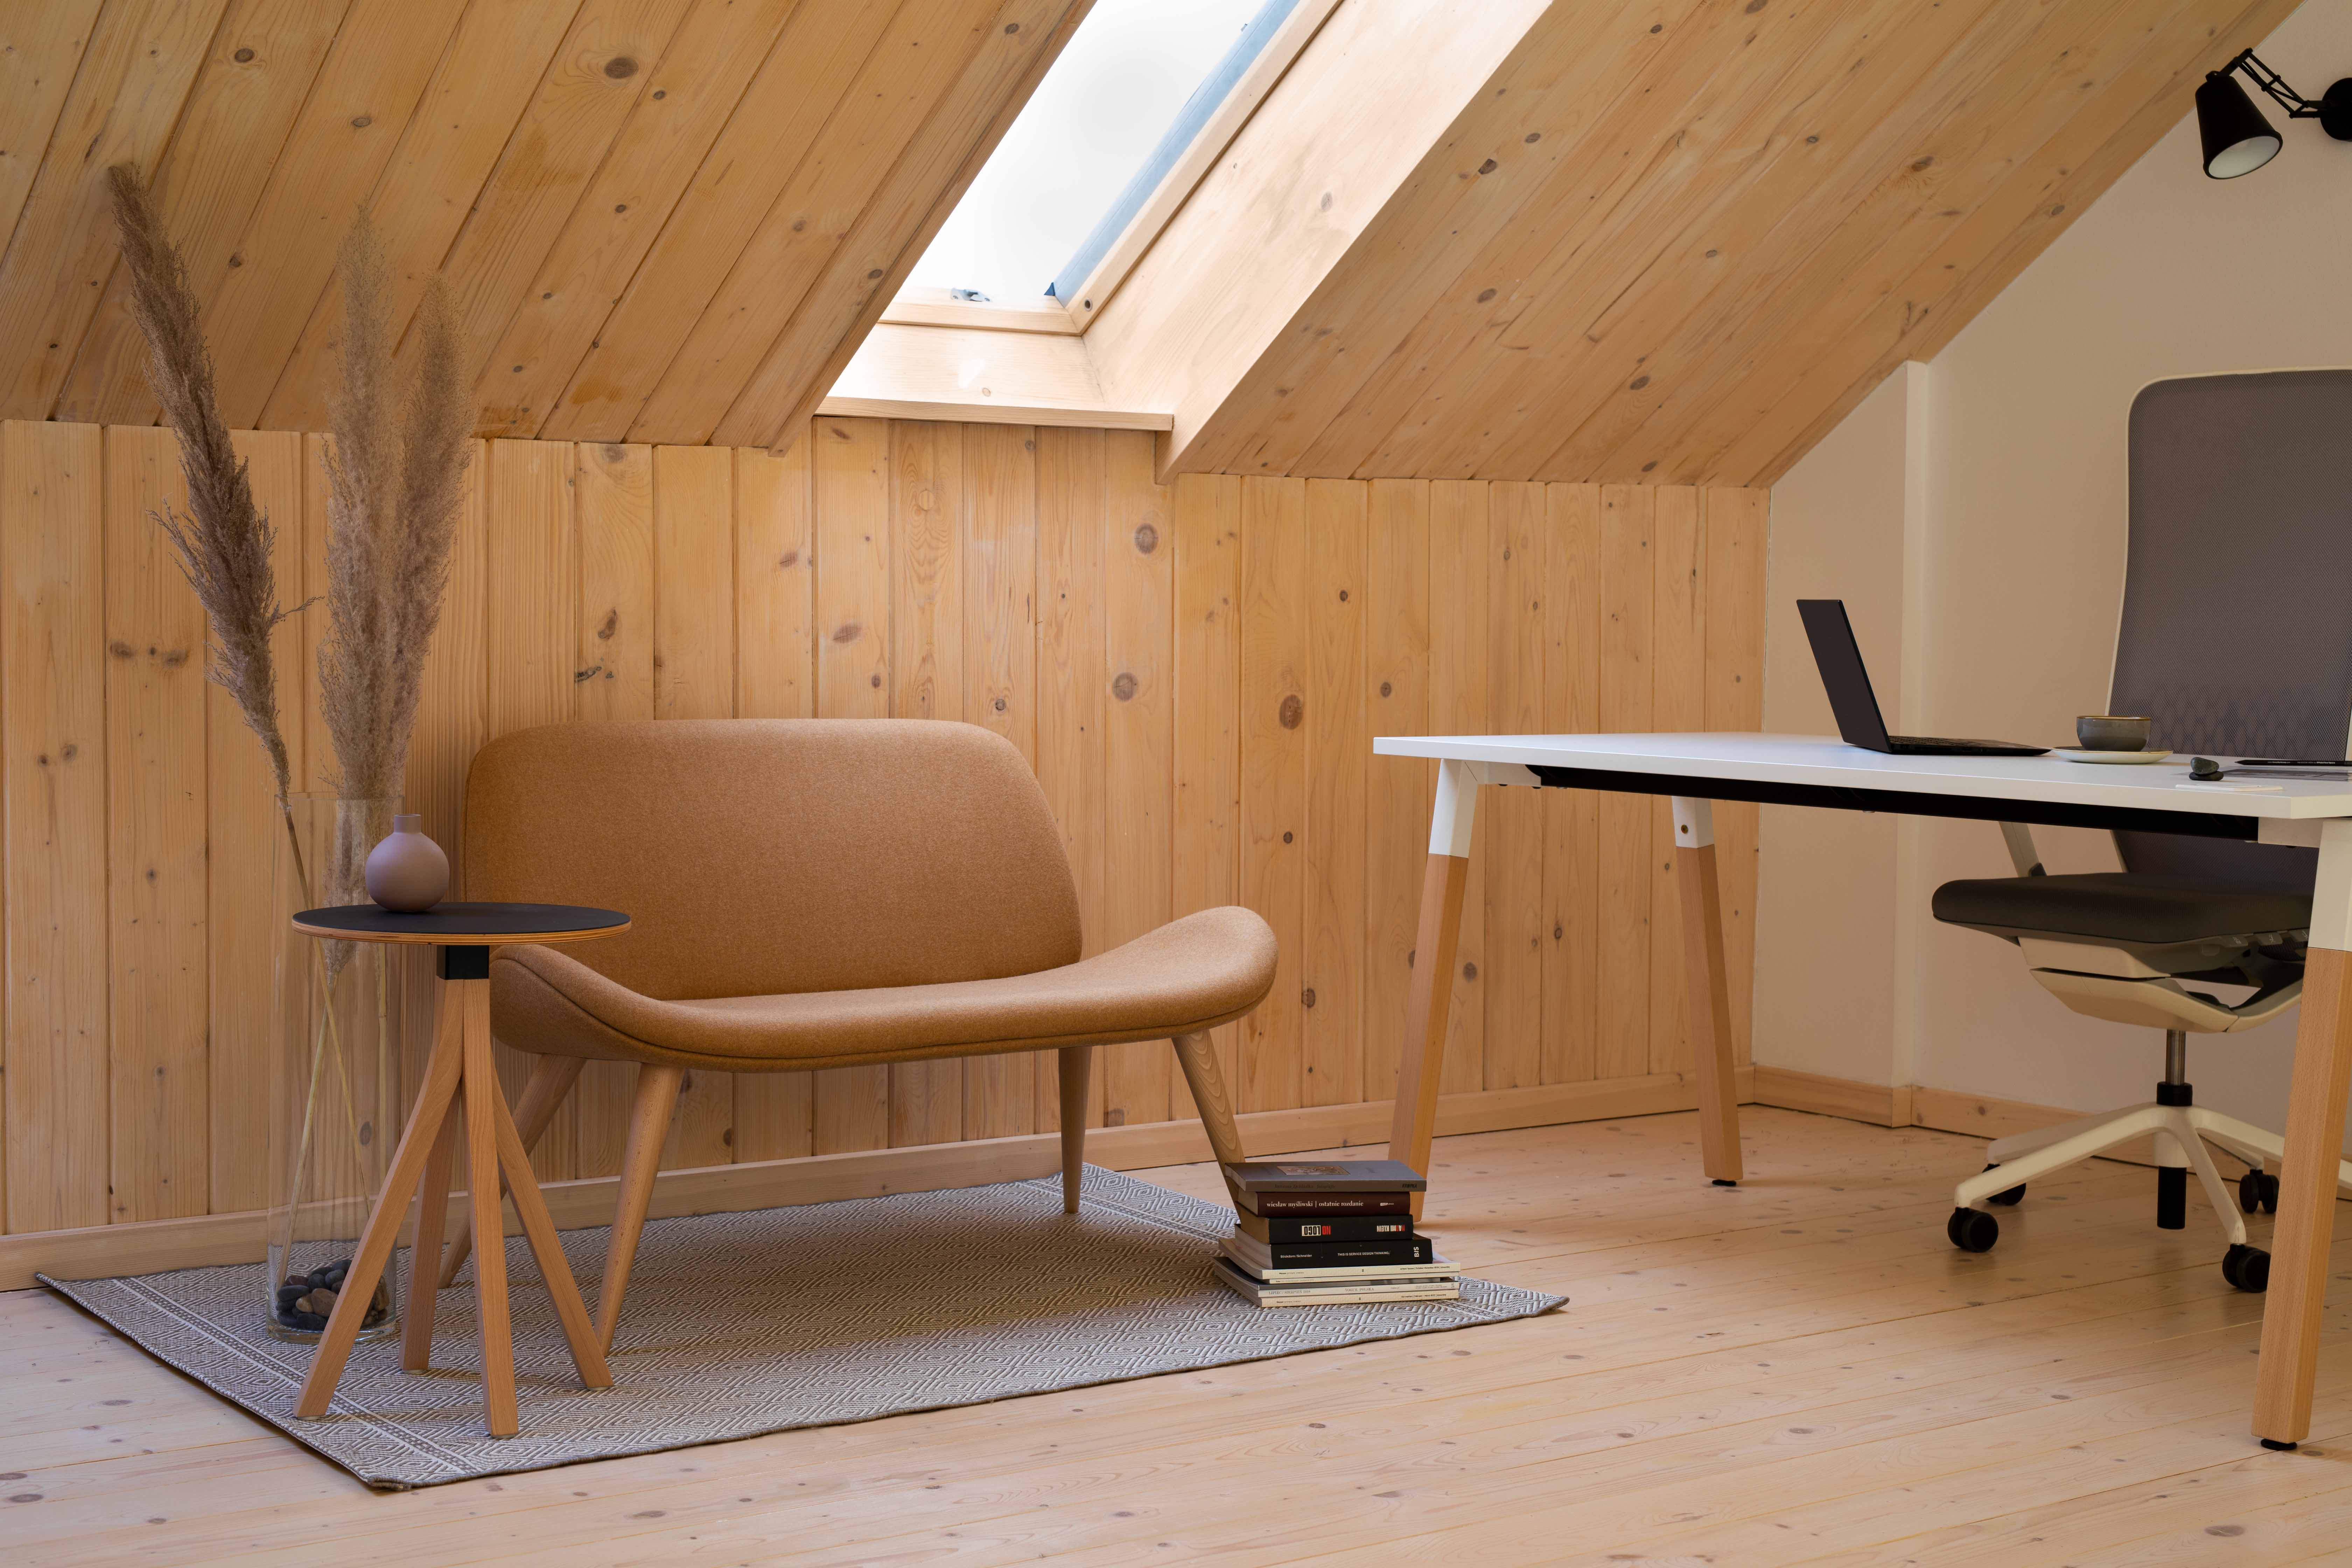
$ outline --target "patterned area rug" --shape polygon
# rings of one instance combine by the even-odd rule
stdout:
[[[1011,1397],[1495,1322],[1551,1310],[1565,1299],[1465,1278],[1460,1301],[1256,1309],[1210,1279],[1213,1241],[1231,1230],[1231,1210],[1089,1165],[1078,1216],[1061,1213],[1059,1176],[963,1189],[656,1221],[646,1229],[612,1357],[613,1389],[580,1389],[526,1243],[509,1242],[521,1433],[500,1440],[483,1432],[471,1288],[465,1280],[441,1293],[432,1372],[402,1373],[396,1341],[358,1347],[327,1417],[301,1421],[290,1412],[312,1351],[261,1333],[261,1265],[218,1266],[131,1278],[45,1282],[161,1359],[378,1489],[396,1489]],[[592,1308],[606,1232],[600,1227],[563,1233],[567,1258]]]

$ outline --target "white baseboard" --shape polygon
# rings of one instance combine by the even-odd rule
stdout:
[[[659,1177],[650,1213],[656,1217],[726,1212],[960,1187],[1047,1175],[1060,1170],[1060,1134],[1048,1133],[671,1171]],[[0,1237],[0,1290],[29,1288],[37,1272],[69,1279],[150,1273],[166,1269],[259,1260],[265,1252],[263,1213],[246,1212]],[[1582,1083],[1463,1093],[1440,1100],[1436,1131],[1450,1135],[1689,1110],[1696,1104],[1695,1083],[1687,1074],[1660,1074]],[[1238,1118],[1245,1148],[1254,1155],[1386,1143],[1393,1102],[1385,1101],[1248,1113]],[[1196,1120],[1088,1131],[1086,1157],[1098,1165],[1122,1170],[1203,1162],[1212,1157],[1205,1133]],[[607,1223],[615,1203],[614,1177],[550,1183],[542,1188],[558,1227],[577,1228]],[[1741,1068],[1740,1099],[1749,1099],[1749,1069]],[[452,1225],[463,1205],[451,1204]]]

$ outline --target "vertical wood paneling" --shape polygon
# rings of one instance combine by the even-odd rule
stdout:
[[[1601,931],[1599,942],[1595,1076],[1602,1079],[1650,1071],[1651,931],[1654,801],[1640,795],[1604,794],[1599,798]],[[1602,731],[1638,732],[1653,730],[1652,639],[1654,587],[1652,491],[1636,487],[1607,486],[1601,489],[1601,651],[1600,720]]]
[[[268,1170],[251,1151],[269,1147],[270,1080],[277,1057],[270,1045],[275,955],[280,942],[272,921],[272,878],[284,831],[275,802],[276,784],[267,754],[227,690],[205,681],[207,842],[220,850],[209,856],[205,930],[209,1003],[210,1152],[209,1207],[213,1213],[258,1208],[268,1202]],[[301,582],[301,438],[297,433],[238,433],[233,440],[246,464],[256,503],[276,530],[273,571],[282,603]],[[298,624],[288,621],[271,639],[278,668],[296,672],[300,641]]]
[[[464,897],[463,798],[467,768],[484,738],[487,721],[486,632],[488,537],[488,468],[486,442],[474,441],[467,468],[441,616],[427,654],[404,787],[405,809],[424,816],[423,829],[442,845],[451,862],[453,893]],[[436,1018],[436,985],[429,961],[410,963],[404,976],[411,1018]],[[404,1094],[414,1099],[432,1045],[421,1028],[410,1032],[404,1066]],[[567,1112],[542,1147],[562,1157],[577,1114]],[[307,672],[299,667],[280,666],[281,691],[302,681]]]
[[[963,664],[969,719],[1009,739],[1034,766],[1037,749],[1036,619],[1037,563],[1036,443],[1029,426],[971,426],[965,431],[963,535],[965,616]],[[1036,1069],[1018,1056],[966,1058],[964,1126],[967,1138],[1010,1136],[1036,1131]]]
[[[1769,491],[1717,488],[1704,491],[1706,586],[1705,729],[1720,731],[1759,730],[1762,724],[1762,687]],[[1736,1057],[1743,1064],[1751,1060],[1755,908],[1758,881],[1758,806],[1749,803],[1723,803],[1714,812]]]
[[[1242,481],[1235,477],[1184,475],[1176,479],[1174,584],[1175,732],[1174,862],[1171,872],[1172,912],[1178,915],[1237,902],[1240,888]],[[1229,1023],[1212,1032],[1222,1071],[1229,1087],[1240,1084],[1240,1026]],[[1193,1115],[1189,1091],[1180,1075],[1170,1083],[1172,1114]]]
[[[726,448],[657,446],[653,451],[654,611],[653,641],[654,712],[661,719],[721,719],[735,717],[734,524],[733,463]],[[698,1167],[732,1163],[735,1075],[691,1069],[686,1075],[664,1152],[666,1166]]]
[[[1370,755],[1370,741],[1383,735],[1428,734],[1430,653],[1429,484],[1423,480],[1375,479],[1369,483],[1370,532],[1365,612],[1366,807],[1366,908],[1361,1075],[1365,1098],[1379,1100],[1393,1094],[1427,847],[1434,765],[1420,760]]]
[[[1433,481],[1430,490],[1430,731],[1438,734],[1474,734],[1490,731],[1488,699],[1489,641],[1487,548],[1490,499],[1484,482]],[[1441,1087],[1444,1093],[1479,1089],[1484,1080],[1486,928],[1485,868],[1477,846],[1490,832],[1485,813],[1496,792],[1481,790],[1465,896]]]
[[[782,457],[751,448],[734,451],[737,561],[735,585],[738,631],[737,712],[743,718],[802,718],[814,716],[814,522],[809,468],[810,440],[803,438]],[[735,1084],[736,1157],[747,1161],[797,1157],[812,1152],[814,1089],[812,1074],[798,1072],[740,1074]]]
[[[811,455],[816,541],[817,716],[829,718],[887,718],[889,710],[890,605],[888,427],[884,422],[825,418],[813,424]],[[818,1154],[884,1147],[888,1143],[888,1068],[879,1067],[827,1069],[815,1075],[813,1151]]]
[[[1533,790],[1507,788],[1485,790],[1481,802],[1487,979],[1483,1084],[1489,1089],[1525,1087],[1542,1081],[1543,826],[1551,804]],[[1489,485],[1489,527],[1486,553],[1489,640],[1487,672],[1488,728],[1499,732],[1540,732],[1544,727],[1545,668],[1546,520],[1543,487],[1525,482]]]
[[[156,1219],[207,1212],[210,1185],[205,765],[205,617],[152,515],[165,506],[186,512],[176,437],[165,428],[118,426],[107,432],[104,498],[108,815],[110,1149],[109,1215],[115,1222]]]
[[[1267,1005],[1216,1042],[1248,1109],[1353,1102],[1391,1094],[1425,852],[1431,769],[1370,753],[1381,733],[1754,727],[1759,719],[1767,501],[1761,492],[1447,481],[1312,481],[1188,475],[1162,489],[1147,435],[822,418],[792,453],[503,441],[478,446],[404,791],[460,865],[463,773],[485,738],[536,723],[656,717],[902,716],[977,721],[1012,739],[1037,770],[1082,890],[1088,952],[1121,943],[1191,910],[1243,901],[1276,927],[1282,966]],[[239,1152],[264,1141],[271,808],[265,763],[226,695],[202,684],[201,617],[145,513],[179,487],[172,437],[152,429],[11,424],[0,430],[0,771],[5,771],[5,1018],[0,1195],[13,1231],[260,1204],[267,1173]],[[1626,1077],[1685,1067],[1673,897],[1658,808],[1638,797],[1484,791],[1448,1050],[1447,1091]],[[1049,1056],[809,1074],[705,1075],[683,1102],[666,1163],[701,1164],[1043,1131],[1059,1116]],[[285,599],[323,588],[323,439],[241,436],[260,500],[278,522]],[[596,1063],[538,1152],[547,1175],[602,1174],[615,1166],[635,1069]],[[1103,1050],[1089,1119],[1131,1125],[1192,1110],[1160,1042]],[[1755,814],[1727,806],[1717,824],[1740,1052],[1752,970]],[[285,628],[288,731],[308,783],[332,787],[311,668],[319,615]]]
[[[1601,920],[1600,796],[1590,791],[1545,791],[1543,853],[1543,911],[1538,923],[1543,946],[1543,1082],[1582,1082],[1595,1077],[1599,949]],[[1599,731],[1601,638],[1599,489],[1590,485],[1556,484],[1547,487],[1544,731],[1557,734]]]
[[[1303,479],[1244,479],[1242,491],[1240,719],[1241,766],[1240,900],[1268,920],[1280,947],[1274,988],[1257,1009],[1241,1020],[1239,1102],[1243,1110],[1286,1109],[1304,1103],[1302,965],[1306,893],[1307,668],[1309,649],[1307,618],[1299,613],[1307,584],[1307,484]]]
[[[1041,427],[1035,432],[1037,511],[1037,778],[1058,825],[1076,889],[1086,953],[1102,952],[1105,868],[1103,707],[1108,699],[1103,617],[1105,482],[1103,431]],[[1033,1057],[1037,1130],[1049,1131],[1061,1126],[1056,1056],[1039,1052]],[[1094,1071],[1087,1079],[1092,1120],[1098,1125],[1104,1075]]]
[[[564,444],[502,440],[488,443],[487,492],[488,514],[485,614],[486,741],[522,729],[572,720],[576,716],[579,585],[576,527],[572,503],[577,452]],[[535,1167],[566,1174],[576,1164],[576,1114],[569,1123],[559,1118],[537,1152]],[[519,1096],[529,1064],[524,1055],[500,1043],[494,1047],[500,1078],[510,1098]]]
[[[0,718],[5,718],[6,988],[5,1090],[8,1229],[20,1232],[108,1223],[107,744],[102,437],[98,426],[9,423],[0,429],[0,586],[5,596],[0,625]]]
[[[1154,481],[1154,438],[1148,432],[1113,431],[1105,437],[1104,587],[1105,666],[1109,700],[1104,706],[1104,840],[1111,872],[1105,880],[1101,943],[1112,949],[1172,919],[1174,751],[1174,557],[1172,493]],[[1096,1054],[1107,1126],[1150,1122],[1168,1118],[1173,1053],[1164,1042],[1105,1047]]]
[[[890,426],[891,711],[896,717],[954,721],[963,719],[961,556],[961,426],[956,424],[900,422]],[[889,1142],[893,1147],[950,1141],[962,1136],[963,1061],[949,1060],[893,1064],[889,1068]]]
[[[1693,731],[1705,729],[1704,587],[1701,578],[1705,546],[1698,490],[1689,486],[1662,486],[1653,489],[1654,591],[1652,714],[1648,727],[1658,731]],[[1687,1070],[1692,1064],[1679,886],[1673,873],[1674,843],[1670,801],[1654,800],[1649,842],[1652,879],[1650,1061],[1652,1072]]]
[[[1364,707],[1365,609],[1369,567],[1369,496],[1360,481],[1315,479],[1307,482],[1308,668],[1306,703],[1308,773],[1306,826],[1305,902],[1300,967],[1301,1040],[1304,1102],[1310,1105],[1353,1103],[1364,1098],[1361,1054],[1367,826],[1365,760],[1370,742]]]

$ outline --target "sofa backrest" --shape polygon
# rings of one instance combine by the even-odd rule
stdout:
[[[1020,752],[1006,740],[973,725],[908,720],[585,721],[516,731],[488,743],[474,758],[467,782],[463,852],[464,898],[600,906],[628,913],[634,929],[620,936],[566,948],[567,953],[640,994],[668,1000],[902,985],[1024,974],[1076,961],[1082,942],[1076,888],[1049,806]]]

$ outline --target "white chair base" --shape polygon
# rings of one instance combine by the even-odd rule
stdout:
[[[1957,1207],[1985,1210],[1993,1194],[2089,1159],[2144,1135],[2157,1134],[2157,1156],[2160,1164],[2193,1169],[2232,1246],[2244,1246],[2247,1238],[2237,1198],[2216,1167],[2204,1145],[2210,1142],[2252,1166],[2282,1157],[2282,1137],[2206,1108],[2150,1103],[2095,1115],[1993,1142],[1986,1154],[1993,1167],[1958,1184],[1954,1196]],[[2352,1162],[2339,1162],[2338,1188],[2352,1189]]]

